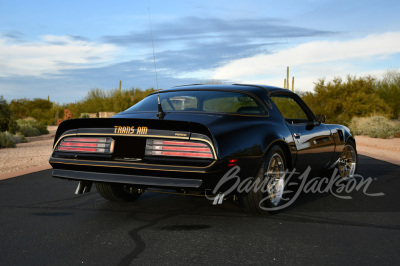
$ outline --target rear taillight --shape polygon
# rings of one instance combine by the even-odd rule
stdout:
[[[194,158],[213,159],[214,157],[210,147],[206,143],[187,141],[159,140],[161,139],[147,139],[146,144],[146,149],[145,154],[148,156],[164,156],[181,157]]]
[[[102,137],[98,138],[94,137],[67,137],[61,141],[55,149],[56,151],[71,152],[97,153],[109,154],[113,153],[114,145],[114,140],[109,137]]]

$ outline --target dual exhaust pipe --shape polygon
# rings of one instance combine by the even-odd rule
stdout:
[[[91,191],[92,185],[94,183],[87,181],[80,181],[76,189],[75,194],[77,195],[87,193]],[[224,199],[225,195],[224,193],[219,193],[214,197],[213,204],[214,205],[218,205],[222,204]]]

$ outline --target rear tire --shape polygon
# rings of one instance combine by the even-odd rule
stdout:
[[[273,146],[269,152],[268,155],[260,167],[256,179],[259,179],[260,184],[267,176],[269,181],[267,186],[263,185],[261,189],[254,191],[254,189],[245,194],[240,195],[241,202],[245,209],[250,212],[261,213],[263,214],[272,212],[273,210],[268,211],[260,207],[272,209],[280,206],[283,202],[283,194],[285,187],[285,172],[287,165],[285,155],[282,149],[278,146]]]
[[[108,201],[124,202],[128,202],[135,201],[141,194],[138,189],[132,188],[132,187],[120,184],[98,183],[96,183],[96,188],[100,195],[105,199],[110,200]]]
[[[344,180],[348,180],[354,178],[354,176],[357,170],[358,159],[358,155],[356,149],[356,147],[353,141],[349,140],[346,144],[339,158],[339,160],[337,164],[338,173],[341,177]]]

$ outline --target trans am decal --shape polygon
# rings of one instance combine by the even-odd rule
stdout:
[[[148,131],[148,128],[146,127],[138,127],[136,130],[134,126],[114,126],[115,130],[114,129],[114,133],[119,134],[130,134],[135,135],[133,134],[140,135],[146,135]]]

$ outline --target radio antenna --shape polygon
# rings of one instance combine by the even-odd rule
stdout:
[[[150,8],[148,7],[149,22],[150,28],[151,38],[152,42],[153,56],[154,66],[156,78],[157,93],[158,101],[158,111],[157,116],[159,119],[163,119],[165,115],[165,113],[162,108],[160,100],[159,90],[158,85],[158,78],[157,73],[156,60],[155,53],[153,36],[152,32],[152,28],[150,12]]]
[[[157,72],[156,61],[155,54],[154,43],[152,31],[152,26],[150,12],[149,6],[148,9],[149,21],[150,29],[152,44],[153,56],[154,66],[156,78],[157,91],[158,89],[158,81]]]

